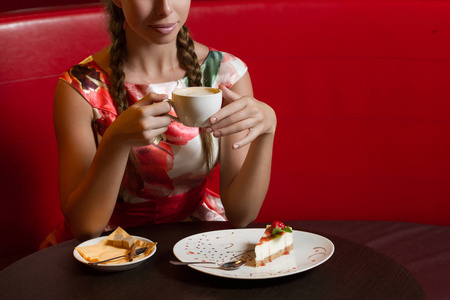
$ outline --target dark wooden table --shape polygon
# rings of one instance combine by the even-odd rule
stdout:
[[[331,240],[336,248],[332,257],[323,264],[310,270],[285,277],[255,280],[229,279],[202,273],[188,267],[172,266],[168,261],[175,258],[172,251],[175,243],[188,236],[202,232],[232,228],[225,222],[198,222],[163,224],[126,229],[131,234],[141,236],[158,242],[157,252],[143,264],[132,270],[110,273],[94,270],[75,260],[71,252],[79,242],[74,240],[37,252],[11,265],[0,272],[0,299],[186,299],[396,299],[434,299],[439,300],[450,299],[450,227],[394,222],[350,221],[294,221],[286,223],[295,229],[319,234]],[[265,227],[265,224],[252,224],[248,227]]]

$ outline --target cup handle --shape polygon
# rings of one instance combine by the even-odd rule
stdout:
[[[154,145],[158,145],[161,141],[166,141],[166,135],[163,133],[156,137],[154,141],[152,142]],[[175,117],[169,114],[167,114],[170,118],[178,122],[180,122],[181,121],[177,118],[179,117]],[[169,103],[173,108],[174,106],[174,102],[172,101],[173,100],[167,99],[162,101],[164,101],[170,102]]]
[[[173,120],[178,121],[176,122],[181,122],[179,118],[171,115],[169,114],[167,115]]]
[[[181,122],[179,118],[171,115],[169,114],[167,115],[173,120],[178,121],[176,122]],[[169,103],[174,109],[175,110],[174,102],[170,99],[165,99],[167,100],[163,100],[169,102]]]

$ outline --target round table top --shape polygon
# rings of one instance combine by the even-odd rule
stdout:
[[[393,222],[317,221],[294,221],[285,223],[297,230],[317,233],[331,240],[335,247],[335,253],[328,261],[310,270],[284,277],[258,280],[246,280],[222,278],[203,273],[188,267],[170,265],[169,260],[174,260],[173,247],[177,241],[194,234],[216,230],[232,229],[228,222],[197,222],[162,224],[125,229],[129,233],[159,242],[155,254],[135,269],[110,273],[95,270],[75,260],[72,254],[74,247],[80,243],[75,239],[35,253],[11,265],[0,272],[0,295],[6,299],[49,299],[114,298],[156,297],[162,299],[210,299],[243,299],[289,299],[301,295],[303,299],[445,299],[450,293],[446,282],[450,276],[450,260],[449,227]],[[249,227],[264,228],[265,224],[253,223]]]

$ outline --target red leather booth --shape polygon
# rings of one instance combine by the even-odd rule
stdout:
[[[256,98],[267,102],[275,109],[278,119],[271,183],[268,194],[257,220],[261,222],[300,220],[393,220],[450,226],[450,18],[450,1],[424,1],[281,0],[213,1],[193,1],[188,24],[197,40],[215,48],[235,54],[248,64]],[[39,244],[62,217],[58,200],[57,171],[57,152],[52,121],[53,94],[60,72],[109,44],[102,8],[96,4],[30,10],[0,14],[0,128],[1,192],[0,229],[8,234],[0,251],[1,260],[20,257],[36,250]],[[210,184],[217,189],[217,175]]]

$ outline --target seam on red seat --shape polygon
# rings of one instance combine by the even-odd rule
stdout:
[[[28,81],[39,79],[43,79],[47,78],[56,77],[60,76],[62,74],[52,74],[54,75],[39,76],[27,78],[14,80],[8,81],[6,81],[0,82],[0,85],[8,84],[13,83]]]

